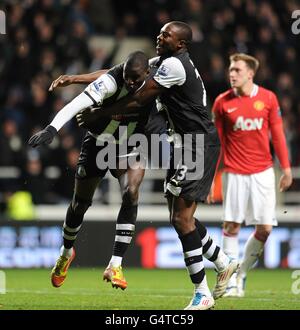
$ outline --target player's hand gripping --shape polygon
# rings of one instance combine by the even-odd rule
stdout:
[[[78,126],[85,128],[89,128],[90,125],[94,124],[100,119],[101,115],[101,110],[98,108],[87,108],[77,114],[76,117],[76,121],[77,119]]]
[[[285,191],[291,186],[293,178],[292,179],[292,175],[291,168],[286,168],[288,169],[284,169],[283,172],[282,176],[280,177],[279,184],[279,191],[281,192]]]
[[[34,148],[41,145],[50,144],[57,133],[57,131],[53,126],[49,125],[46,128],[33,135],[29,140],[28,143],[30,146]]]
[[[71,84],[73,84],[74,80],[74,76],[70,75],[62,75],[60,76],[52,82],[49,88],[49,91],[53,91],[55,88],[59,87],[63,87],[67,86]]]

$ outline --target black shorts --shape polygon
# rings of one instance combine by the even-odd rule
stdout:
[[[220,152],[220,146],[218,138],[212,139],[206,139],[204,134],[197,142],[196,135],[193,135],[191,141],[186,141],[183,147],[173,148],[170,163],[170,169],[168,170],[165,182],[165,193],[167,198],[169,194],[174,196],[178,196],[190,201],[205,202],[210,190],[213,180]],[[179,158],[180,153],[184,157]],[[191,157],[188,155],[192,155],[192,160]]]
[[[116,154],[115,161],[116,167],[112,166],[99,166],[99,157],[97,160],[100,151],[107,147],[106,145],[102,146],[96,146],[96,138],[91,135],[87,133],[83,140],[80,153],[75,176],[78,179],[83,179],[95,177],[103,178],[109,170],[114,177],[116,177],[115,169],[117,168],[120,162],[129,159],[126,155],[131,154],[132,156],[136,156],[136,154],[133,150],[133,148],[127,150],[127,153],[123,155],[119,153],[117,145],[116,148]]]

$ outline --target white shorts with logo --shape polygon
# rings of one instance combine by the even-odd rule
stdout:
[[[277,222],[275,214],[276,199],[275,188],[275,177],[273,168],[270,168],[265,171],[249,175],[245,175],[229,173],[225,173],[223,179],[224,202],[223,203],[223,221],[232,221],[238,223],[242,223],[244,220],[246,225],[271,225],[276,226]]]

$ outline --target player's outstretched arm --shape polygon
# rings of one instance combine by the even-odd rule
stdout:
[[[88,84],[94,81],[102,75],[106,73],[109,70],[99,70],[94,72],[86,74],[76,75],[62,75],[53,81],[52,82],[49,88],[49,91],[53,91],[54,89],[60,87],[64,87],[73,84]]]
[[[79,95],[61,109],[49,125],[43,130],[37,133],[30,138],[28,142],[30,146],[35,147],[44,144],[50,144],[52,141],[55,135],[63,125],[67,122],[82,110],[92,106],[92,105],[97,106],[101,105],[104,99],[110,96],[116,92],[117,88],[114,80],[110,75],[104,74],[93,82]]]
[[[53,120],[47,127],[35,134],[29,139],[28,144],[34,148],[41,145],[45,145],[50,144],[61,127],[74,116],[80,111],[87,107],[91,106],[94,102],[83,92],[75,98],[62,109],[58,113]]]

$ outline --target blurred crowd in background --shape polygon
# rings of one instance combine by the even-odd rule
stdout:
[[[161,27],[167,22],[173,20],[181,20],[190,24],[193,30],[193,42],[190,48],[193,61],[200,71],[206,87],[210,106],[218,94],[229,88],[227,77],[228,59],[229,55],[235,52],[244,52],[255,56],[260,62],[260,68],[254,81],[274,91],[278,96],[281,106],[292,166],[300,166],[300,63],[300,35],[293,35],[291,31],[291,13],[300,7],[299,1],[211,0],[143,0],[135,1],[113,0],[3,0],[0,5],[0,9],[6,13],[6,34],[0,35],[0,121],[1,125],[0,150],[0,166],[15,166],[20,169],[19,179],[12,180],[1,176],[0,187],[2,204],[14,192],[20,190],[30,191],[35,204],[60,203],[70,200],[72,195],[73,179],[81,141],[85,131],[78,128],[74,119],[61,130],[60,137],[48,147],[32,149],[27,146],[27,140],[32,134],[46,126],[63,106],[82,90],[84,86],[80,86],[48,92],[49,84],[61,74],[78,74],[110,67],[113,63],[113,58],[117,45],[127,37],[147,37],[152,41],[154,50],[157,35]],[[96,35],[106,35],[114,38],[116,46],[110,54],[100,48],[96,49],[89,48],[89,38]]]

